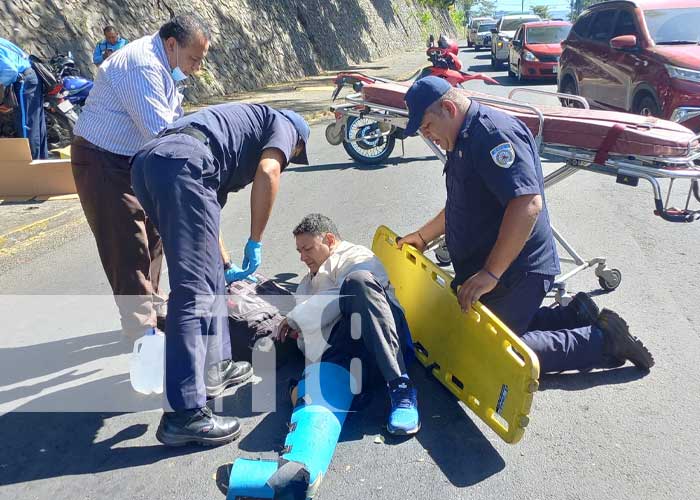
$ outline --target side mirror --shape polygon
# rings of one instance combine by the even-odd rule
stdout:
[[[515,40],[515,39],[511,42],[513,46],[517,48],[521,48],[522,46],[522,42],[519,40]]]
[[[497,34],[498,32],[497,28],[491,28],[490,31],[493,34]]]
[[[428,37],[427,44],[427,48],[431,48],[434,44],[434,37],[432,34]]]
[[[624,35],[610,39],[610,47],[617,50],[628,50],[637,48],[637,39],[635,35]]]

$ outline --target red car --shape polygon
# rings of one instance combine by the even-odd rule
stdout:
[[[529,79],[556,78],[559,60],[562,50],[561,43],[568,35],[572,25],[566,21],[541,21],[522,24],[516,32],[510,46],[508,65],[508,75],[522,80]]]
[[[657,116],[678,122],[695,131],[700,133],[700,6],[700,0],[635,0],[631,1],[614,1],[597,4],[584,11],[574,25],[569,36],[563,43],[558,87],[561,92],[582,95],[595,108],[627,111],[639,114]]]

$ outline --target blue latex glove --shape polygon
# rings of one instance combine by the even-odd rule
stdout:
[[[255,272],[261,264],[262,256],[262,246],[261,242],[257,242],[249,239],[244,250],[243,271],[247,276]]]
[[[225,270],[225,280],[227,285],[231,284],[232,282],[237,281],[244,279],[247,279],[256,283],[257,279],[253,276],[249,276],[250,273],[246,273],[243,269],[232,263],[229,263],[229,268]]]

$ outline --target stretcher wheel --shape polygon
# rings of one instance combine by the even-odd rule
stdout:
[[[599,284],[603,290],[608,291],[612,291],[619,287],[622,277],[621,271],[617,269],[606,269],[600,272],[599,279]]]
[[[448,267],[451,263],[451,259],[448,251],[445,245],[440,245],[435,249],[434,254],[435,252],[435,257],[439,266],[444,267]]]

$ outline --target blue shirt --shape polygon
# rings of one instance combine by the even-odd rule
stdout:
[[[146,143],[183,114],[181,105],[182,97],[173,79],[162,40],[157,33],[130,43],[107,59],[98,69],[95,81],[73,132],[101,148],[119,155],[132,156]]]
[[[110,44],[106,39],[99,42],[96,46],[94,50],[93,57],[93,62],[99,65],[104,61],[103,54],[106,50],[110,49],[114,52],[124,47],[129,42],[125,38],[119,37],[118,41],[114,44]]]
[[[561,270],[544,197],[544,180],[537,146],[530,131],[524,123],[502,111],[472,101],[453,151],[449,153],[445,168],[447,192],[446,215],[446,242],[455,271],[454,287],[460,285],[483,267],[496,242],[507,205],[512,199],[526,195],[542,195],[543,208],[523,249],[504,274],[504,280],[512,273],[525,272],[554,276]]]
[[[228,103],[208,107],[177,120],[170,128],[177,129],[191,126],[205,133],[209,139],[209,145],[214,161],[216,173],[219,179],[218,198],[222,207],[225,203],[228,193],[238,191],[251,183],[254,179],[263,150],[272,148],[276,148],[284,155],[285,161],[281,168],[286,168],[298,139],[298,134],[291,121],[274,109],[265,105],[241,103]],[[173,145],[172,136],[167,136],[167,143],[157,146],[160,155],[176,157],[189,154],[190,144]],[[170,147],[172,151],[164,152],[163,147]],[[147,150],[152,145],[148,144],[143,150]]]
[[[17,81],[17,77],[31,67],[28,55],[18,47],[4,38],[0,38],[0,85],[8,86]]]

